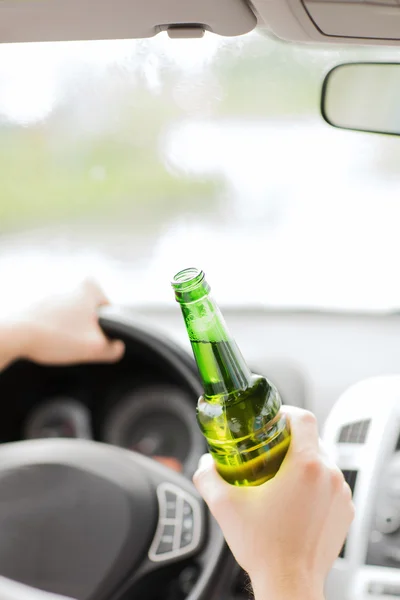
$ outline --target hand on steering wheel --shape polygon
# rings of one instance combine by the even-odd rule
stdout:
[[[14,317],[11,322],[5,319],[1,327],[3,344],[1,350],[0,367],[18,358],[25,358],[41,364],[49,364],[62,365],[87,362],[116,362],[122,358],[124,351],[123,341],[107,339],[99,325],[97,311],[100,306],[108,304],[108,300],[98,285],[91,280],[87,280],[69,294],[56,295],[32,307],[23,313]]]

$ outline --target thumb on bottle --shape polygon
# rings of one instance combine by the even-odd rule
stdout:
[[[198,467],[194,475],[194,478],[197,478],[199,476],[204,472],[206,472],[215,467],[215,464],[211,454],[207,453],[201,456],[199,460]]]
[[[225,481],[217,472],[213,458],[210,454],[205,454],[200,459],[198,468],[193,477],[193,481],[196,488],[207,504],[211,511],[211,512],[216,513],[223,502],[227,500],[230,494],[232,486]]]

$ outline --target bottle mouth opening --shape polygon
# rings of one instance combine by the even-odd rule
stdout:
[[[191,267],[192,268],[187,268],[180,271],[174,276],[171,283],[175,290],[188,290],[193,288],[200,284],[203,280],[205,275],[203,271],[197,268]]]

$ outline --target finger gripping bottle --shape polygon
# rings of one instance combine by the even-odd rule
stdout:
[[[202,271],[194,268],[188,268],[176,274],[172,282],[176,300],[180,305],[203,387],[204,393],[199,399],[197,407],[197,419],[219,473],[229,483],[239,486],[253,486],[262,484],[272,478],[279,469],[290,443],[290,432],[286,417],[281,410],[282,403],[276,387],[263,376],[252,374],[235,342],[230,335],[220,310],[210,294],[210,288]]]

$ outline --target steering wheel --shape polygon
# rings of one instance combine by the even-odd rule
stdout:
[[[161,587],[166,579],[186,565],[191,583],[188,588],[187,600],[207,600],[221,596],[238,568],[215,521],[211,516],[191,482],[183,476],[155,461],[131,451],[97,442],[73,439],[47,439],[0,444],[0,575],[0,597],[4,600],[53,600],[68,597],[78,600],[125,600],[134,597],[148,598],[154,585]],[[178,347],[125,314],[104,308],[99,321],[108,336],[133,340],[147,352],[152,352],[180,377],[197,397],[201,392],[193,360]]]

